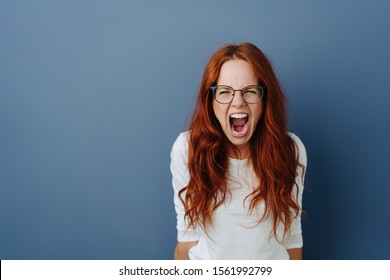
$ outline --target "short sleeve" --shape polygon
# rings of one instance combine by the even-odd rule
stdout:
[[[300,248],[303,246],[302,229],[301,224],[302,200],[302,196],[304,188],[304,177],[306,172],[307,164],[307,156],[305,147],[299,137],[292,133],[289,134],[293,140],[295,144],[296,150],[298,154],[298,158],[299,164],[297,168],[296,177],[296,184],[294,190],[293,197],[297,199],[296,201],[300,207],[300,211],[297,217],[293,221],[290,230],[290,234],[286,238],[283,243],[286,249],[296,248]]]
[[[184,206],[179,197],[179,191],[188,185],[190,178],[188,167],[188,146],[189,132],[182,132],[178,137],[174,143],[171,152],[171,161],[170,168],[172,175],[172,182],[174,193],[174,204],[177,217],[177,226],[178,236],[177,238],[179,242],[186,242],[195,241],[199,240],[199,234],[197,230],[198,229],[188,228],[188,224],[184,216],[185,211]]]

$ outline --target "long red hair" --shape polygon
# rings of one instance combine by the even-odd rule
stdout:
[[[273,234],[278,238],[276,232],[279,222],[284,225],[283,238],[289,232],[292,221],[299,213],[300,208],[293,196],[298,160],[298,156],[293,141],[287,133],[286,121],[285,97],[269,60],[257,47],[249,43],[245,43],[238,45],[226,45],[213,54],[205,68],[199,91],[197,102],[189,127],[190,132],[188,166],[190,173],[190,180],[188,185],[179,192],[179,196],[185,208],[185,215],[189,222],[189,228],[199,224],[206,229],[212,222],[213,213],[225,200],[226,196],[230,194],[227,184],[228,157],[227,152],[227,147],[232,144],[225,135],[212,109],[213,96],[209,88],[216,83],[223,63],[232,59],[243,59],[250,64],[259,82],[266,86],[266,93],[263,99],[264,110],[250,141],[251,161],[256,174],[260,180],[260,185],[246,198],[251,198],[250,207],[251,212],[262,201],[265,205],[265,211],[263,216],[259,218],[259,223],[271,215],[273,219]]]

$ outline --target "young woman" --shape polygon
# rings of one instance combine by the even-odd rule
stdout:
[[[175,252],[175,259],[302,259],[301,205],[305,170],[307,161],[305,148],[299,138],[286,130],[285,97],[270,63],[264,54],[254,44],[244,43],[240,45],[227,45],[213,54],[205,69],[199,90],[198,99],[188,131],[180,134],[173,146],[171,154],[171,170],[173,178],[174,201],[177,218],[178,241]]]

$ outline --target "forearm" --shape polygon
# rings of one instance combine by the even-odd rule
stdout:
[[[189,260],[189,251],[193,246],[197,244],[197,241],[192,241],[194,242],[178,242],[175,249],[174,258],[176,260]]]
[[[302,248],[294,248],[290,249],[287,249],[289,256],[290,260],[302,260]]]

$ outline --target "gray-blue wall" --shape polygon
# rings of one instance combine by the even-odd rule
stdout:
[[[20,1],[2,0],[0,4],[0,259],[171,259],[176,240],[175,217],[169,165],[171,145],[179,133],[186,128],[203,69],[211,53],[226,43],[249,41],[259,46],[272,60],[289,100],[290,128],[305,142],[309,160],[304,207],[308,216],[303,220],[304,238],[304,257],[308,259],[390,259],[390,214],[389,129],[390,5],[388,1],[274,1]]]

